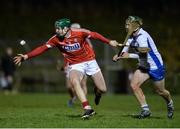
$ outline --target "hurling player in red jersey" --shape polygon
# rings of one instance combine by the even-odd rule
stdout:
[[[69,70],[68,68],[69,64],[65,58],[64,61],[64,66],[62,63],[62,58],[60,61],[60,58],[57,62],[57,70],[60,70],[64,72],[65,73],[66,81],[66,87],[70,96],[70,98],[67,102],[67,106],[70,107],[72,107],[74,104],[77,98],[76,94],[70,81],[69,76]],[[86,73],[81,81],[81,86],[86,96],[87,94],[87,76]],[[71,26],[71,28],[81,28],[80,24],[78,23],[72,23]],[[93,47],[91,42],[90,39],[87,38],[85,41],[91,46],[89,47]],[[94,54],[93,50],[92,48],[92,51]]]
[[[66,63],[66,69],[65,67],[66,79],[67,87],[71,98],[69,100],[67,104],[68,104],[68,107],[72,107],[77,97],[72,85],[69,79],[69,71],[68,67],[69,63],[67,61]],[[87,84],[87,76],[86,73],[81,81],[81,86],[85,94],[86,96],[88,91]],[[81,28],[80,24],[78,23],[72,23],[71,26],[71,28]],[[87,42],[84,44],[87,44],[92,48],[93,48],[92,44],[90,40],[91,39],[86,38],[85,42]],[[94,50],[92,49],[91,49],[91,50],[94,55]]]
[[[84,108],[84,113],[81,118],[85,119],[95,114],[95,112],[90,105],[82,88],[81,83],[82,80],[85,74],[91,76],[95,84],[95,104],[98,105],[100,101],[101,95],[101,94],[106,92],[107,88],[101,71],[95,59],[95,55],[93,52],[91,47],[85,42],[86,38],[91,38],[99,40],[105,43],[114,47],[118,47],[118,42],[114,40],[110,40],[102,36],[101,34],[84,29],[71,28],[70,25],[71,25],[71,21],[66,18],[62,18],[64,19],[60,19],[55,22],[55,28],[56,34],[47,41],[47,43],[40,46],[36,48],[30,52],[25,54],[18,54],[14,59],[15,64],[20,65],[21,65],[22,61],[27,60],[33,57],[37,56],[54,47],[58,48],[65,58],[69,64],[69,77],[70,81],[72,84],[78,98],[82,104],[83,110]]]

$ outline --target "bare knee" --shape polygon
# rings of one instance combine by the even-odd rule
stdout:
[[[72,85],[72,87],[75,87],[81,83],[76,79],[75,78],[71,78],[70,81]]]
[[[169,93],[168,91],[164,89],[165,90],[157,89],[156,88],[156,93],[161,96],[166,95],[164,94]]]
[[[96,86],[97,92],[102,93],[106,93],[107,92],[107,88],[105,82],[104,83],[100,83],[96,84]]]
[[[130,85],[133,91],[136,91],[139,87],[139,85],[134,83],[131,83]]]
[[[106,93],[107,92],[107,88],[105,87],[101,89],[101,93]]]
[[[107,92],[107,88],[105,87],[101,88],[100,89],[98,88],[97,87],[97,92],[103,94]]]

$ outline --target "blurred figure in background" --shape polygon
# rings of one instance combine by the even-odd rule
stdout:
[[[151,114],[148,104],[147,104],[145,96],[141,88],[142,85],[146,80],[151,79],[154,83],[156,92],[166,101],[167,107],[167,117],[171,119],[173,117],[174,109],[173,101],[171,97],[170,93],[165,87],[165,69],[163,61],[160,53],[159,53],[157,48],[153,40],[149,34],[144,30],[143,31],[142,25],[143,23],[141,18],[136,16],[130,16],[126,19],[125,26],[127,32],[132,32],[132,33],[126,43],[127,46],[124,47],[123,50],[113,57],[113,60],[116,61],[122,58],[137,58],[139,62],[137,68],[132,76],[132,78],[130,82],[131,87],[137,99],[141,106],[141,111],[139,115],[138,114],[138,118],[145,118],[150,116]],[[132,53],[129,52],[129,48],[130,48],[134,49]]]
[[[5,52],[3,56],[1,58],[1,66],[3,73],[3,78],[1,80],[2,89],[6,92],[4,93],[7,94],[13,90],[14,74],[16,69],[15,65],[13,61],[13,49],[11,47],[7,47],[5,50]]]

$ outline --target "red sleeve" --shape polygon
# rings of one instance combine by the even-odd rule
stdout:
[[[84,29],[78,29],[81,30],[81,33],[82,31],[85,38],[88,37],[86,38],[91,38],[99,40],[105,43],[109,44],[110,40],[106,38],[100,34],[96,32],[94,32]]]
[[[49,39],[46,43],[48,48],[56,47],[57,43],[57,38],[55,34],[54,36]]]
[[[110,40],[106,38],[100,34],[96,32],[90,32],[88,37],[90,37],[94,39],[97,39],[105,43],[109,44]]]
[[[27,53],[28,57],[28,59],[39,55],[43,53],[49,49],[50,48],[56,47],[56,35],[55,35],[49,39],[46,43],[47,44],[44,44],[38,47],[31,51],[32,52]]]
[[[49,49],[46,44],[43,45],[38,47],[31,51],[32,52],[27,53],[28,57],[29,60],[31,58],[37,56],[43,53]]]

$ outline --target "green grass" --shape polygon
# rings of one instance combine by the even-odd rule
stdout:
[[[80,103],[77,101],[73,108],[67,107],[66,103],[68,99],[68,95],[64,94],[24,94],[10,95],[6,96],[1,94],[0,97],[0,127],[6,128],[11,127],[16,128],[14,127],[21,128],[34,128],[38,127],[39,128],[43,127],[50,128],[57,128],[55,127],[64,128],[87,128],[85,127],[94,128],[113,128],[130,127],[134,128],[143,127],[156,127],[167,128],[180,127],[180,96],[174,96],[175,108],[175,117],[171,120],[167,119],[166,114],[166,106],[163,100],[159,96],[153,95],[148,95],[147,99],[153,114],[151,118],[141,120],[130,117],[133,113],[137,113],[139,111],[139,107],[135,98],[131,95],[109,95],[103,96],[100,106],[95,106],[93,102],[93,95],[88,96],[90,102],[98,114],[88,120],[81,120],[80,115],[83,111],[81,108]]]

